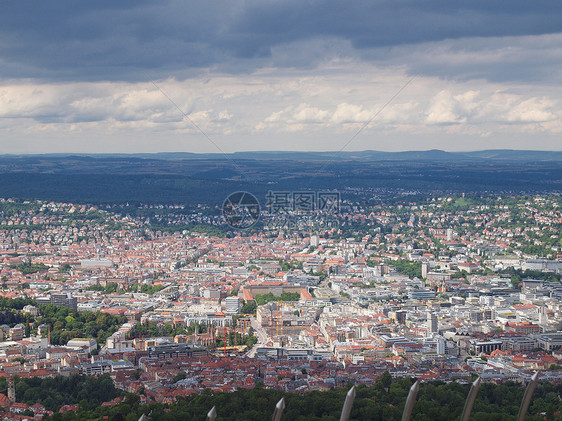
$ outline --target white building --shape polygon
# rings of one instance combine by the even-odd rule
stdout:
[[[23,307],[22,312],[31,314],[33,316],[37,316],[39,315],[39,311],[38,308],[32,305],[27,305]]]
[[[241,306],[241,301],[240,297],[234,296],[230,296],[225,299],[225,304],[226,308],[225,309],[226,313],[231,314],[235,314],[239,313]]]
[[[75,338],[70,340],[67,344],[67,348],[75,350],[79,350],[84,349],[86,353],[90,353],[97,348],[97,343],[95,339],[79,338]]]
[[[319,237],[316,235],[312,235],[310,238],[310,245],[314,247],[318,247],[319,245]]]

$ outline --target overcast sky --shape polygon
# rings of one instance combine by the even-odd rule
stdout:
[[[329,1],[302,0],[148,1],[31,1],[0,1],[0,153],[86,152],[91,153],[177,151],[206,152],[257,150],[425,150],[434,148],[454,151],[502,148],[562,150],[562,5],[558,1],[522,0],[453,2],[449,0]]]

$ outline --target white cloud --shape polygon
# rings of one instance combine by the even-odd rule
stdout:
[[[557,101],[542,97],[529,97],[501,92],[490,92],[468,91],[454,95],[450,90],[443,90],[434,97],[429,108],[426,121],[430,124],[458,124],[466,127],[470,126],[474,129],[481,128],[483,132],[490,133],[486,127],[497,124],[501,125],[510,123],[512,124],[523,123],[518,125],[518,130],[529,131],[528,123],[534,123],[538,124],[554,120],[560,121],[562,111],[557,105]],[[544,126],[544,130],[549,131],[548,126]],[[505,125],[500,130],[506,130]]]
[[[25,118],[27,117],[36,118],[43,115],[54,115],[61,113],[62,93],[56,86],[48,85],[19,84],[0,87],[0,117],[5,118]]]
[[[356,123],[365,123],[373,116],[374,112],[367,110],[363,109],[363,107],[359,105],[350,104],[346,103],[340,103],[337,107],[331,118],[331,122],[335,124]]]
[[[504,140],[533,132],[534,147],[558,149],[554,136],[561,132],[562,87],[511,83],[493,83],[482,80],[458,81],[419,76],[381,111],[381,107],[410,79],[402,67],[382,68],[358,61],[352,63],[331,61],[320,67],[312,75],[309,71],[265,68],[255,74],[230,75],[207,73],[201,77],[183,80],[167,79],[156,83],[181,110],[215,141],[227,143],[233,150],[296,147],[302,149],[337,149],[366,122],[373,120],[350,145],[350,149],[382,148],[389,149],[410,144],[412,149],[448,148],[435,140],[461,135],[488,139],[484,147],[496,147]],[[57,134],[61,144],[87,149],[96,146],[86,136],[115,139],[98,152],[112,151],[122,138],[134,137],[138,143],[128,146],[157,152],[162,139],[167,139],[165,145],[173,150],[193,150],[195,142],[200,150],[215,151],[214,145],[202,139],[201,134],[164,94],[151,83],[108,82],[56,84],[6,81],[0,87],[0,127],[4,135],[0,145],[6,152],[19,143],[47,147],[45,133]],[[380,146],[372,145],[372,139],[403,139],[401,143],[393,140]]]
[[[454,96],[448,90],[444,90],[438,93],[433,100],[428,111],[426,122],[430,124],[454,124],[466,122],[466,117],[462,117],[460,114],[462,110],[462,103],[458,98]]]
[[[530,99],[523,100],[517,104],[507,112],[506,117],[509,122],[544,122],[557,119],[557,116],[551,111],[555,105],[554,101],[543,98],[528,98]]]
[[[329,116],[329,112],[325,110],[322,110],[316,107],[310,107],[305,104],[300,104],[294,111],[292,115],[292,120],[304,123],[324,123]]]

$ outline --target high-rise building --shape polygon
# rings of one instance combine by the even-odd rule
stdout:
[[[403,310],[397,310],[394,315],[396,323],[403,324],[405,324],[407,316],[407,311]]]
[[[428,263],[426,262],[422,262],[422,266],[421,270],[422,270],[421,276],[422,274],[422,279],[426,279],[427,277],[428,267]]]
[[[431,312],[428,312],[427,317],[427,333],[430,334],[438,333],[438,319],[436,314]]]
[[[443,337],[439,336],[437,339],[437,343],[436,352],[438,355],[442,355],[447,354],[447,344]]]

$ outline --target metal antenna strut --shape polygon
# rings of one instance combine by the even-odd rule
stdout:
[[[472,384],[461,416],[461,421],[468,421],[473,408],[473,406],[481,384],[481,379],[479,376]]]
[[[274,411],[272,418],[272,421],[280,421],[284,410],[286,405],[285,406],[285,402],[284,398],[281,398],[276,405]]]
[[[348,421],[350,416],[351,411],[354,401],[356,394],[355,386],[354,386],[347,392],[340,419],[340,421]]]
[[[532,377],[527,387],[522,400],[518,416],[516,421],[524,421],[526,417],[532,396],[533,395],[538,382],[539,371],[537,371]]]
[[[419,381],[416,381],[411,387],[407,398],[403,413],[402,420],[403,421],[409,421],[411,416],[412,412],[416,399],[419,388]]]
[[[214,405],[211,410],[208,412],[207,417],[207,421],[215,421],[216,417],[217,417],[217,413],[216,408]]]

